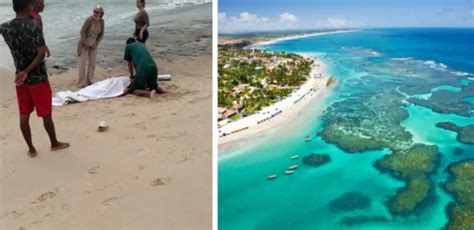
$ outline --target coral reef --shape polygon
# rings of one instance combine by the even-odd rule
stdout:
[[[474,144],[474,125],[462,126],[457,126],[456,124],[449,122],[441,122],[436,124],[436,127],[442,128],[444,129],[453,131],[457,133],[457,139],[460,143],[469,144]]]
[[[474,96],[474,85],[472,84],[462,88],[461,92],[453,92],[445,90],[440,90],[433,92],[431,96],[428,100],[419,98],[409,98],[408,101],[414,104],[430,108],[434,111],[439,113],[448,114],[456,114],[462,116],[468,117],[474,115],[474,104],[468,102],[464,100],[465,97],[469,97]]]
[[[386,90],[381,93],[375,95],[369,94],[364,94],[359,97],[353,97],[336,103],[329,108],[325,113],[323,117],[325,124],[324,129],[318,133],[326,142],[335,144],[340,148],[351,153],[361,152],[369,150],[377,150],[389,147],[392,149],[404,149],[411,146],[411,135],[404,127],[400,126],[400,122],[408,117],[408,112],[402,108],[403,104],[400,99],[401,95],[394,90]]]
[[[302,160],[305,165],[308,165],[316,167],[323,165],[331,161],[331,159],[329,155],[327,154],[319,154],[311,153],[310,155],[303,157],[303,159]]]
[[[446,210],[449,220],[446,226],[447,230],[456,229],[474,229],[474,160],[468,160],[451,164],[447,169],[451,177],[448,182],[442,185],[446,191],[452,194],[455,200],[447,206]]]
[[[416,144],[408,150],[398,150],[376,162],[374,166],[382,172],[387,172],[395,178],[405,181],[406,185],[398,190],[395,196],[390,196],[386,204],[390,212],[394,215],[407,216],[414,213],[417,214],[422,206],[423,202],[429,197],[430,193],[433,189],[433,184],[429,179],[429,175],[434,173],[436,169],[440,155],[436,146],[429,146],[421,144]]]

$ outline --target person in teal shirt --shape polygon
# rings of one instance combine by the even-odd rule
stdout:
[[[128,67],[130,75],[132,80],[131,84],[127,88],[125,94],[132,93],[136,90],[145,90],[147,89],[152,90],[152,93],[161,92],[161,90],[158,86],[157,80],[158,70],[157,66],[144,44],[138,42],[133,38],[129,38],[126,45],[124,54],[124,58],[128,63]],[[134,68],[136,73],[134,76]]]

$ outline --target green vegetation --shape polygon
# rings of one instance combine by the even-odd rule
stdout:
[[[462,162],[452,164],[448,168],[451,177],[448,183],[444,184],[443,188],[454,196],[454,201],[450,203],[446,209],[449,219],[446,229],[450,230],[465,229],[474,229],[474,160],[467,160]]]
[[[232,116],[229,118],[233,121],[235,121],[241,118],[243,116],[240,114],[236,114]]]
[[[295,54],[281,52],[281,53],[256,50],[248,50],[223,47],[219,47],[218,75],[218,106],[224,108],[228,108],[237,103],[241,104],[243,108],[241,112],[246,112],[251,114],[282,99],[287,96],[306,81],[311,71],[311,67],[314,61]]]

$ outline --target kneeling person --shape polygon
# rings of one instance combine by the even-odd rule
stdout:
[[[124,92],[125,94],[130,93],[143,94],[141,90],[146,90],[147,88],[153,92],[146,94],[153,96],[157,92],[161,92],[161,90],[158,86],[157,80],[158,70],[156,64],[147,49],[144,44],[137,42],[134,38],[130,38],[127,40],[127,44],[125,48],[124,58],[128,63],[128,68],[132,79],[131,83]],[[135,69],[136,75],[133,74]]]

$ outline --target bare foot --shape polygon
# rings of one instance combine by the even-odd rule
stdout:
[[[67,143],[57,142],[57,143],[51,146],[51,150],[54,151],[55,151],[67,148],[70,146],[69,143]]]
[[[150,98],[152,99],[156,99],[157,95],[156,91],[154,90],[153,89],[150,93]]]
[[[32,158],[36,157],[37,155],[36,149],[31,149],[27,152],[28,156],[30,156]]]

